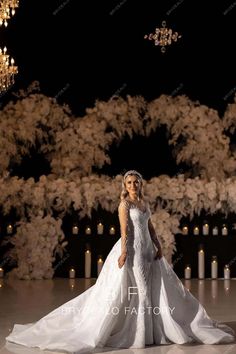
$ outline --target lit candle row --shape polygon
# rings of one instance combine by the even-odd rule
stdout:
[[[98,235],[102,235],[104,231],[104,227],[102,223],[99,223],[97,226],[97,233]],[[74,235],[78,235],[79,231],[79,227],[76,225],[75,224],[72,228],[72,234]],[[85,234],[87,235],[91,235],[92,233],[91,226],[90,228],[89,226],[85,228]],[[115,227],[113,226],[111,226],[109,230],[109,234],[111,235],[115,235]]]
[[[209,226],[206,222],[202,227],[202,234],[205,235],[209,235]],[[227,236],[228,234],[228,229],[226,225],[222,225],[221,233],[223,236]],[[189,230],[188,226],[183,226],[182,230],[182,234],[184,235],[188,235],[189,234]],[[193,229],[193,233],[194,235],[198,235],[200,234],[200,230],[198,226],[195,226]],[[219,233],[218,227],[216,226],[214,226],[212,230],[212,235],[218,235]]]
[[[100,221],[97,226],[97,233],[98,235],[102,235],[104,232],[104,227],[102,223]],[[13,233],[13,226],[12,224],[8,224],[6,228],[7,234],[9,234],[9,235]],[[77,235],[79,233],[79,229],[78,225],[74,225],[72,228],[72,234]],[[87,226],[85,229],[85,234],[88,235],[92,234],[92,231],[90,226]],[[114,226],[110,226],[109,230],[109,234],[111,235],[115,235],[115,228]]]
[[[205,277],[205,259],[204,250],[202,249],[200,249],[198,253],[198,278],[200,279],[204,279]],[[218,264],[217,257],[215,256],[212,257],[211,266],[211,278],[213,279],[217,279],[218,277]],[[191,279],[191,269],[190,265],[188,265],[185,267],[185,271],[184,273],[185,279]],[[224,270],[224,279],[230,279],[230,270],[229,265],[225,265]]]

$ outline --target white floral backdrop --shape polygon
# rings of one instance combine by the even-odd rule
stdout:
[[[231,145],[229,136],[234,133],[236,124],[236,101],[228,106],[222,119],[216,111],[182,96],[172,97],[164,95],[148,103],[141,97],[132,97],[111,99],[107,102],[97,101],[94,107],[87,109],[85,117],[74,117],[68,107],[58,105],[55,99],[47,97],[39,92],[33,92],[34,86],[31,92],[21,92],[17,100],[6,105],[0,113],[0,203],[2,211],[6,216],[14,207],[20,220],[16,233],[11,239],[14,246],[9,255],[16,259],[18,266],[11,273],[22,279],[33,279],[52,278],[54,270],[52,266],[56,253],[63,254],[66,244],[61,226],[62,218],[72,206],[80,216],[91,215],[91,211],[99,205],[106,210],[115,212],[118,206],[122,175],[111,177],[91,173],[94,166],[100,168],[106,163],[112,163],[108,154],[110,145],[114,142],[120,142],[126,133],[132,138],[135,134],[148,136],[162,125],[166,126],[169,133],[168,142],[173,148],[177,164],[184,162],[190,167],[187,175],[181,174],[174,178],[164,175],[156,177],[144,182],[145,193],[149,199],[153,214],[152,218],[163,247],[164,253],[170,263],[175,249],[174,234],[178,232],[180,219],[184,216],[200,213],[202,209],[212,213],[219,210],[225,213],[236,211],[236,155]],[[42,175],[38,181],[33,178],[25,179],[10,175],[10,169],[13,164],[20,164],[24,156],[30,155],[30,149],[36,146],[49,162],[51,167],[51,172],[48,176]]]

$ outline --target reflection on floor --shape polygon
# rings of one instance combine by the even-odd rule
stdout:
[[[16,353],[27,354],[46,353],[51,354],[55,352],[29,348],[9,343],[5,344],[5,338],[11,330],[14,323],[28,323],[36,321],[57,307],[80,294],[95,283],[97,279],[69,279],[57,278],[50,280],[37,280],[33,281],[10,279],[0,279],[0,353],[5,354]],[[209,279],[203,280],[193,279],[191,280],[182,280],[184,285],[197,297],[206,309],[209,315],[216,320],[226,323],[236,331],[236,308],[235,304],[236,294],[236,279],[226,280],[213,280]],[[97,353],[108,352],[106,353],[139,354],[197,354],[201,353],[208,354],[236,354],[236,343],[225,345],[186,345],[150,346],[144,349],[132,349],[112,350],[109,348],[99,349]]]

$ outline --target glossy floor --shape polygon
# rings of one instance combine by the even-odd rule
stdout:
[[[60,305],[78,295],[95,283],[96,279],[67,279],[57,278],[50,280],[22,281],[24,280],[0,279],[0,353],[5,354],[16,353],[27,354],[46,353],[51,354],[55,352],[29,348],[9,343],[5,347],[5,338],[11,330],[14,323],[28,323],[36,321]],[[191,279],[193,280],[183,280],[183,284],[197,297],[204,306],[211,317],[229,325],[236,331],[236,307],[235,303],[236,295],[236,279],[226,280],[213,280],[209,279],[203,280]],[[98,353],[105,352],[109,353],[136,354],[195,354],[203,353],[206,354],[236,354],[236,343],[225,345],[179,345],[151,346],[144,349],[127,349],[111,350],[111,348],[98,349]]]

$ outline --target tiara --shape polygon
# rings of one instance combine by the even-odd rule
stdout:
[[[142,175],[138,172],[135,170],[130,170],[126,172],[124,176],[124,180],[125,180],[127,176],[131,175],[135,175],[140,179],[142,179]]]

